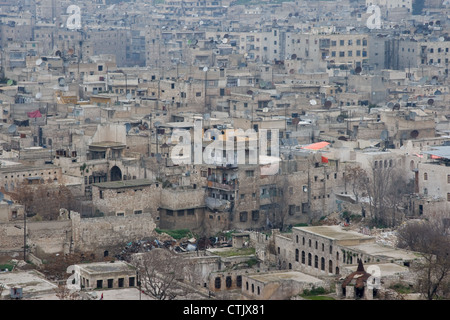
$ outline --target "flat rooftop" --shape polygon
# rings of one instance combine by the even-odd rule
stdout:
[[[419,254],[415,253],[411,251],[389,247],[384,246],[377,243],[366,243],[357,245],[348,246],[348,248],[364,252],[367,254],[374,256],[377,256],[381,258],[395,260],[402,260],[409,261],[420,258]]]
[[[87,273],[91,275],[101,274],[108,273],[127,273],[136,271],[134,267],[122,261],[118,261],[113,263],[109,262],[100,262],[96,263],[80,264],[76,265],[82,270]]]
[[[310,227],[294,227],[293,229],[301,230],[301,231],[317,235],[333,240],[374,240],[375,242],[375,237],[368,236],[351,230],[345,230],[338,226],[314,226]]]
[[[147,186],[153,185],[151,184],[155,183],[147,179],[134,179],[136,180],[131,180],[111,181],[107,182],[95,183],[93,185],[100,188],[105,189],[112,189],[129,188]]]
[[[374,265],[379,267],[380,268],[380,272],[383,277],[396,275],[402,273],[408,273],[410,272],[409,268],[393,263],[380,263],[378,264],[364,264],[364,269],[365,269],[367,273],[368,271],[369,266]],[[353,266],[344,266],[344,268],[349,270],[349,273],[355,272],[359,266],[355,265],[351,265]]]
[[[249,278],[263,283],[267,283],[279,281],[293,281],[305,283],[320,283],[323,281],[320,279],[300,272],[293,271],[289,272],[281,272],[269,273],[249,275]]]
[[[56,285],[46,280],[44,276],[35,270],[30,270],[28,271],[17,271],[0,273],[0,283],[3,283],[5,285],[5,289],[2,294],[2,296],[9,296],[10,292],[9,288],[22,288],[22,293],[24,298],[31,294],[33,295],[48,292],[54,292],[53,290],[57,288]]]

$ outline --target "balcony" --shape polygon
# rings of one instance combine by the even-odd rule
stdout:
[[[236,184],[233,182],[220,183],[215,181],[208,181],[208,187],[211,188],[227,191],[235,191],[236,189]]]

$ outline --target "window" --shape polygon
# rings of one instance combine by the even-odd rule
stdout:
[[[428,180],[428,174],[426,173],[424,173],[424,180]]]
[[[173,216],[173,211],[171,210],[166,210],[166,215],[169,216]]]
[[[232,284],[232,280],[231,276],[227,276],[225,282],[226,282],[226,286],[227,288],[231,288]]]
[[[317,265],[319,264],[319,260],[317,255],[315,255],[314,262],[314,267],[316,268],[320,267]]]
[[[450,175],[447,175],[447,183],[450,183]]]
[[[238,275],[236,279],[236,286],[240,288],[241,286],[242,288],[242,276]]]
[[[311,266],[312,264],[312,257],[311,253],[308,253],[308,266]]]
[[[196,97],[201,97],[202,93],[201,95],[201,92],[196,92]]]
[[[447,201],[450,201],[450,193],[447,193]]]
[[[216,277],[215,280],[215,287],[216,289],[220,289],[221,287],[221,281],[220,277]]]
[[[295,261],[297,261],[298,263],[299,259],[299,251],[297,248],[295,251]]]
[[[142,214],[142,210],[134,210],[134,214]]]
[[[295,205],[289,205],[289,215],[294,215],[295,213]]]
[[[246,170],[246,177],[254,177],[254,171],[252,170]]]
[[[240,222],[246,222],[247,220],[247,212],[245,211],[243,212],[241,212],[240,215]]]
[[[252,213],[252,220],[255,221],[259,220],[259,211],[257,210],[253,210]]]
[[[325,260],[322,256],[321,261],[321,270],[324,271],[325,271]]]
[[[305,251],[302,251],[302,264],[306,264],[305,263],[306,258]]]

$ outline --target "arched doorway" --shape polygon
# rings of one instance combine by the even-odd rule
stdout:
[[[119,167],[115,166],[111,168],[110,173],[110,181],[121,181],[122,179],[122,173]]]

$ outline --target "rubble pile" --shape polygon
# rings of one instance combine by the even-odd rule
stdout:
[[[197,238],[185,238],[178,240],[172,238],[166,234],[161,234],[162,237],[158,238],[147,238],[128,243],[122,250],[120,253],[115,255],[115,258],[119,260],[128,260],[128,258],[131,254],[147,252],[156,248],[162,248],[172,250],[179,253],[186,252],[190,252],[198,250],[203,250],[215,247],[231,247],[231,239],[215,237],[203,238],[195,239]]]

